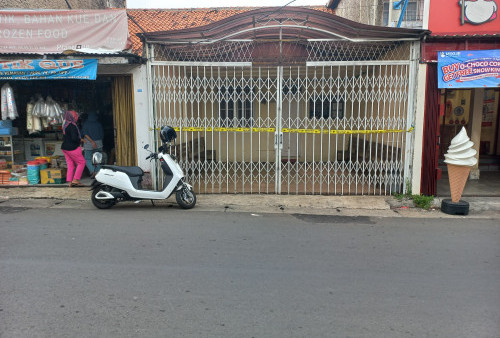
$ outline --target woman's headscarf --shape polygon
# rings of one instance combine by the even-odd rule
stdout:
[[[65,131],[67,127],[71,124],[73,124],[76,128],[78,132],[80,139],[81,137],[80,132],[78,127],[76,123],[78,120],[78,113],[75,111],[71,111],[73,110],[69,111],[66,111],[64,117],[64,121],[62,129],[63,129],[63,134],[65,134]]]

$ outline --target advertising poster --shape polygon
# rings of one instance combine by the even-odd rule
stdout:
[[[448,51],[438,52],[438,88],[461,88],[500,87],[500,50],[483,50],[481,51]]]
[[[0,61],[0,80],[34,80],[57,79],[69,79],[92,80],[96,80],[98,59],[79,59],[57,60],[35,59],[33,60]]]
[[[33,53],[37,54],[56,53],[62,53],[66,51],[75,51],[87,53],[115,53],[130,48],[130,42],[128,34],[128,24],[126,10],[109,9],[107,10],[0,10],[0,53]]]

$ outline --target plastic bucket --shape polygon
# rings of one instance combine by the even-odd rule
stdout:
[[[40,166],[40,170],[46,169],[48,168],[48,164],[47,160],[43,159],[39,159],[35,161],[38,162]]]
[[[28,161],[27,166],[27,175],[29,184],[38,184],[40,181],[40,163],[37,161]]]
[[[46,163],[50,163],[51,161],[51,157],[47,156],[39,156],[41,157],[36,157],[35,160],[44,160],[48,162]]]

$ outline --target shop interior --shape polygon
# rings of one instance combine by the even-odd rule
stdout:
[[[478,165],[479,171],[479,179],[473,179],[469,178],[464,190],[463,196],[500,196],[500,138],[499,103],[500,89],[496,88],[484,89],[484,96],[482,112]],[[444,104],[444,114],[441,118],[440,125],[440,136],[439,167],[442,171],[441,179],[438,179],[437,186],[437,196],[449,196],[449,187],[446,163],[444,163],[444,154],[446,153],[451,141],[464,125],[470,138],[472,131],[472,98],[473,92],[469,89],[460,89],[454,90],[448,89],[441,92],[441,104]]]
[[[79,123],[83,123],[90,112],[95,112],[104,129],[103,149],[107,164],[114,164],[115,159],[114,152],[116,142],[114,125],[112,92],[113,76],[98,76],[95,81],[73,80],[22,80],[0,81],[0,87],[8,83],[12,89],[18,117],[11,121],[5,121],[0,131],[4,131],[0,134],[0,169],[9,169],[11,173],[8,178],[2,177],[0,184],[35,184],[33,180],[29,181],[27,173],[29,163],[41,158],[47,161],[43,168],[53,169],[53,179],[43,183],[43,177],[39,177],[39,184],[54,183],[66,183],[65,171],[66,165],[63,154],[60,147],[62,142],[62,116],[41,117],[37,122],[28,112],[34,113],[35,109],[44,109],[57,111],[62,114],[67,110],[75,110],[80,114]],[[92,173],[86,168],[82,178],[90,177]],[[32,107],[38,103],[38,108]],[[54,108],[56,102],[58,108]],[[6,128],[11,124],[12,128]]]

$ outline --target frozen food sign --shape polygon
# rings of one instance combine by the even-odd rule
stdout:
[[[54,10],[44,11],[22,10],[0,10],[0,53],[35,53],[39,54],[50,53],[61,53],[68,50],[93,53],[109,53],[121,51],[130,48],[130,41],[128,37],[128,26],[126,10]]]
[[[53,60],[40,59],[36,60],[27,60],[5,61],[0,61],[0,80],[31,80],[54,79],[70,79],[95,80],[97,71],[97,59],[82,59],[60,60]]]
[[[454,51],[438,52],[438,88],[467,88],[490,87],[500,87],[500,50],[484,50],[482,51]]]

